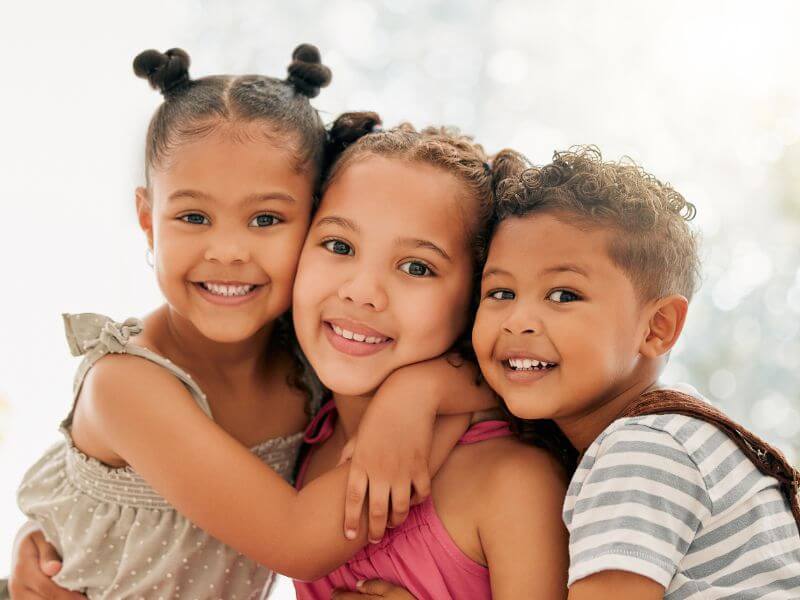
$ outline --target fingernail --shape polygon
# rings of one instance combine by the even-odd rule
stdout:
[[[356,588],[360,589],[363,585],[366,582],[363,580],[358,580],[356,583]]]
[[[376,544],[380,542],[380,539],[369,539],[369,543],[372,544]]]
[[[356,531],[352,529],[347,529],[345,532],[345,537],[348,539],[352,540],[356,538]]]

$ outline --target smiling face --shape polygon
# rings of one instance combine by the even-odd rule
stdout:
[[[507,219],[500,224],[492,240],[481,286],[481,299],[473,331],[473,343],[483,374],[514,415],[527,419],[552,418],[557,420],[582,417],[622,393],[629,387],[640,360],[639,349],[647,334],[649,313],[644,309],[634,286],[624,272],[609,259],[608,245],[612,232],[600,229],[586,231],[567,224],[550,214],[541,213],[530,216]]]
[[[238,135],[223,127],[212,134],[174,149],[166,166],[152,170],[150,191],[137,190],[137,205],[140,223],[154,252],[154,267],[159,286],[171,308],[208,338],[220,342],[235,342],[249,338],[289,308],[296,265],[309,222],[314,181],[310,173],[297,171],[291,156],[265,142],[258,125],[236,125]]]
[[[340,172],[325,193],[302,252],[294,292],[293,314],[298,340],[309,361],[324,384],[339,395],[362,395],[374,391],[391,372],[403,366],[440,355],[450,347],[465,326],[473,266],[468,233],[474,224],[465,222],[459,195],[463,191],[455,178],[442,170],[427,165],[374,156],[360,161]]]

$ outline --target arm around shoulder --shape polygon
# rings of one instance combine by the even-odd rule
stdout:
[[[354,553],[365,543],[365,535],[351,542],[344,538],[341,523],[341,508],[344,504],[346,469],[342,467],[316,480],[299,493],[235,439],[214,423],[200,408],[180,381],[160,367],[143,359],[127,356],[109,356],[98,362],[87,379],[79,403],[93,432],[180,512],[207,532],[269,568],[293,577],[312,579],[327,573]]]

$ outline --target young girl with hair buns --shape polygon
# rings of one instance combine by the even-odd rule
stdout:
[[[426,495],[428,452],[439,390],[418,389],[419,396],[403,410],[415,423],[430,418],[430,427],[382,429],[379,436],[365,432],[355,456],[379,455],[351,480],[346,538],[341,529],[349,467],[345,464],[298,492],[288,483],[317,394],[310,398],[288,381],[311,383],[302,373],[290,323],[282,317],[289,307],[299,254],[306,236],[325,155],[325,129],[309,101],[331,78],[315,47],[304,44],[295,50],[286,81],[256,75],[189,78],[189,57],[183,50],[145,51],[134,60],[134,71],[162,92],[165,99],[150,122],[146,151],[146,186],[136,190],[137,221],[146,235],[151,264],[167,303],[146,317],[118,323],[97,314],[64,315],[71,353],[85,356],[75,380],[73,409],[61,427],[65,440],[51,448],[25,475],[18,497],[21,508],[42,530],[64,562],[53,582],[93,598],[249,598],[269,590],[270,568],[295,577],[313,579],[341,564],[367,542],[367,518],[360,508],[365,478],[379,482],[370,500],[370,534],[377,539],[384,525],[388,497],[394,504],[393,524],[398,525],[412,489]],[[453,368],[443,360],[417,367],[462,389],[456,396],[461,407],[486,408],[488,393],[473,384],[475,370]],[[9,587],[15,598],[54,597],[64,593],[42,574],[18,566]],[[435,438],[432,462],[446,453],[461,431]],[[22,541],[19,564],[38,567],[30,536]],[[466,418],[441,421],[450,430],[466,427]],[[382,373],[402,389],[405,374]],[[373,478],[382,458],[394,467]],[[386,406],[399,404],[390,389]],[[384,445],[376,449],[368,440],[380,437]]]

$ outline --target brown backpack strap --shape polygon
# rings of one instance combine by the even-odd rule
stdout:
[[[679,414],[700,419],[717,427],[731,439],[763,474],[774,477],[779,483],[782,492],[789,502],[795,520],[800,532],[800,502],[798,498],[800,491],[800,472],[793,468],[779,450],[735,422],[710,404],[687,394],[667,389],[661,389],[644,393],[638,399],[628,406],[618,418],[632,417],[666,413]]]

